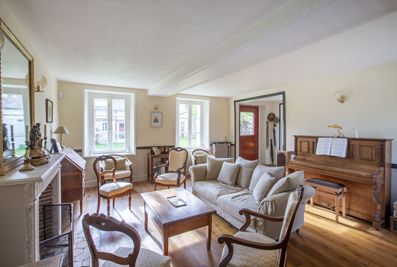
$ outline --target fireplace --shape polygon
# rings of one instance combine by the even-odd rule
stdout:
[[[17,266],[36,261],[40,259],[40,241],[44,234],[44,229],[42,225],[40,228],[40,206],[44,199],[53,203],[61,203],[60,180],[61,161],[65,155],[60,154],[53,154],[48,164],[37,166],[35,170],[28,172],[20,172],[16,168],[0,178],[0,208],[2,217],[0,220],[0,235],[4,241],[0,243],[0,266]],[[51,231],[60,231],[62,225],[58,223],[50,223],[45,225],[51,227]]]

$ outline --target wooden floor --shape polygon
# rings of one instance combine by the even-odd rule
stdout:
[[[385,230],[378,231],[368,225],[350,218],[340,218],[340,224],[334,223],[332,213],[321,209],[308,206],[305,215],[305,224],[299,234],[294,233],[291,237],[288,248],[288,266],[397,266],[397,235]],[[169,251],[173,261],[173,266],[181,267],[196,266],[218,266],[222,248],[217,242],[219,235],[223,233],[234,234],[237,230],[220,217],[214,215],[213,220],[211,252],[206,250],[206,228],[201,229],[170,238]],[[116,200],[116,209],[111,209],[111,215],[118,219],[122,219],[131,224],[138,230],[144,247],[162,253],[159,245],[144,231],[143,220],[143,202],[139,194],[145,192],[153,190],[153,185],[145,182],[138,182],[134,184],[135,191],[133,195],[132,206],[132,212],[128,210],[127,197]],[[97,236],[100,246],[111,250],[119,246],[132,246],[127,239],[113,234]],[[83,214],[96,212],[96,190],[88,190],[85,196]],[[78,205],[75,205],[75,232],[81,232],[81,218]],[[104,200],[101,207],[101,212],[106,214],[106,205]],[[149,229],[155,231],[153,225],[149,223]],[[157,232],[158,240],[162,240]]]

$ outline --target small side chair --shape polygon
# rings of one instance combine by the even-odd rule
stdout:
[[[154,267],[169,267],[171,263],[171,258],[141,247],[141,240],[138,232],[130,225],[123,221],[119,221],[112,217],[106,216],[102,214],[91,214],[93,215],[86,214],[82,220],[83,230],[90,251],[91,257],[92,267],[99,267],[99,259],[107,261],[101,266],[104,267],[120,266],[141,267],[139,266],[145,267],[149,266]],[[93,227],[101,231],[112,232],[114,231],[123,233],[133,240],[133,248],[123,247],[119,247],[112,253],[100,251],[96,247],[92,237],[90,227]]]
[[[186,177],[185,170],[188,157],[188,152],[186,149],[179,147],[170,149],[167,163],[160,165],[154,167],[155,179],[155,185],[154,190],[156,190],[158,185],[170,187],[179,187],[183,183],[186,189]],[[165,169],[165,174],[160,172]]]
[[[93,164],[93,168],[96,175],[97,181],[97,192],[98,196],[97,213],[99,213],[101,198],[105,198],[107,201],[107,214],[110,215],[110,201],[112,198],[113,204],[113,209],[115,206],[115,199],[121,197],[128,195],[129,199],[129,209],[131,209],[131,195],[133,188],[133,184],[130,182],[118,182],[116,178],[116,174],[117,162],[113,156],[109,155],[104,155],[96,158]],[[100,166],[110,159],[113,163],[112,169],[103,170]],[[111,176],[111,182],[106,182],[105,177]]]

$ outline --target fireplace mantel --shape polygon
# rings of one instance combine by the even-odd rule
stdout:
[[[20,172],[17,168],[0,177],[0,234],[2,241],[0,244],[0,266],[16,266],[39,260],[39,198],[41,194],[52,181],[53,183],[53,203],[60,203],[60,176],[61,162],[64,157],[62,154],[52,154],[48,164],[37,166],[34,171],[24,172]]]

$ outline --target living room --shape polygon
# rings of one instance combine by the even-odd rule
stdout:
[[[17,266],[43,260],[63,261],[63,266],[95,266],[87,235],[87,224],[95,222],[115,230],[125,227],[135,234],[133,240],[111,233],[101,233],[91,225],[93,242],[109,254],[122,247],[129,247],[124,256],[140,248],[138,255],[127,259],[142,267],[144,255],[155,258],[165,266],[253,266],[244,255],[260,266],[327,266],[393,266],[397,264],[397,195],[396,127],[392,117],[396,113],[397,85],[397,3],[392,0],[305,1],[300,0],[270,1],[96,1],[0,0],[0,49],[3,139],[0,184],[1,222],[0,266]],[[52,225],[48,230],[70,238],[62,254],[43,249],[46,232],[45,214],[61,221]],[[273,222],[263,225],[261,220],[240,211],[246,209],[265,215],[288,218],[288,207],[294,215],[292,222]],[[175,195],[179,196],[177,207],[158,199]],[[65,217],[63,209],[69,209],[70,231],[62,229]],[[245,237],[249,245],[230,245],[229,241]],[[43,213],[43,207],[61,203],[71,203]],[[272,250],[263,250],[267,242],[280,245]],[[112,189],[112,170],[117,178],[117,190]],[[295,205],[286,205],[295,198]],[[244,226],[245,218],[252,220]]]

